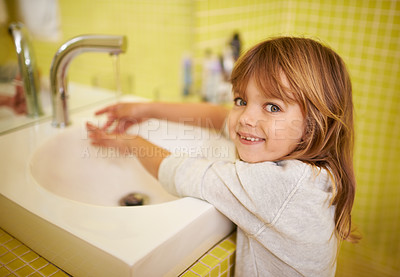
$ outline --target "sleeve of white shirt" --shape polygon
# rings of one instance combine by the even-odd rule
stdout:
[[[251,164],[240,161],[233,162],[221,161],[213,161],[201,158],[189,158],[176,155],[171,155],[162,161],[159,171],[159,180],[170,193],[181,197],[189,196],[205,200],[213,205],[222,213],[248,233],[255,235],[266,225],[272,225],[278,219],[290,197],[295,193],[305,174],[303,163],[299,162],[291,163],[290,170],[285,163],[281,164],[270,162]]]

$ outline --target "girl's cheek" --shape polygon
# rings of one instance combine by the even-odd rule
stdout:
[[[232,140],[236,138],[236,130],[237,120],[233,112],[232,111],[229,115],[227,125],[228,123],[228,133],[231,140],[232,138]]]
[[[303,136],[305,131],[304,121],[300,120],[293,120],[291,123],[290,127],[289,125],[290,130],[289,137],[290,135],[290,139],[296,140],[300,140]]]
[[[232,140],[234,140],[236,137],[235,127],[230,124],[228,126],[228,130],[229,138]]]

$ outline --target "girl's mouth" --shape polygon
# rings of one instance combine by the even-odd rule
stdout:
[[[239,136],[241,142],[247,144],[262,142],[266,141],[265,140],[265,139],[253,136],[249,134],[242,134],[238,133],[237,135]]]

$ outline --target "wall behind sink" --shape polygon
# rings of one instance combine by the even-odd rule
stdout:
[[[353,81],[356,116],[356,142],[355,165],[358,187],[353,217],[364,238],[357,246],[344,243],[339,259],[338,276],[400,276],[400,266],[397,262],[400,258],[400,168],[400,77],[400,2],[395,0],[387,1],[372,0],[368,1],[319,1],[273,0],[269,1],[257,0],[236,1],[226,0],[151,0],[147,1],[131,0],[59,0],[63,38],[57,42],[35,41],[35,48],[43,75],[47,75],[53,54],[63,41],[74,36],[85,33],[99,33],[124,34],[128,36],[128,52],[120,57],[123,92],[150,97],[157,95],[162,99],[180,100],[181,81],[180,62],[184,51],[191,51],[195,59],[196,87],[200,87],[201,65],[205,49],[210,48],[216,53],[221,52],[225,44],[236,29],[241,33],[245,49],[268,36],[281,34],[302,35],[317,37],[332,46],[347,62]],[[70,80],[87,84],[96,83],[103,86],[113,88],[114,73],[111,59],[105,54],[84,54],[73,62],[70,69]]]
[[[124,93],[133,93],[141,96],[152,97],[156,94],[160,94],[165,98],[179,98],[180,85],[180,61],[183,52],[190,50],[193,43],[192,12],[193,6],[191,1],[176,1],[170,0],[162,1],[108,0],[104,1],[76,0],[59,0],[60,8],[61,26],[63,37],[60,42],[54,43],[35,41],[35,47],[43,72],[48,73],[53,55],[62,43],[72,37],[82,34],[96,33],[126,35],[128,39],[128,48],[126,53],[120,56],[121,87]],[[77,57],[71,64],[69,72],[70,80],[87,84],[93,84],[108,88],[115,89],[114,60],[108,55],[101,53],[86,53]]]

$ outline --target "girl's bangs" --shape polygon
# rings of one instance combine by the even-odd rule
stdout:
[[[245,55],[238,63],[232,75],[233,92],[238,94],[240,97],[244,97],[249,80],[253,77],[257,86],[267,98],[276,98],[288,103],[296,102],[297,100],[294,92],[289,88],[285,86],[282,80],[286,75],[279,62],[279,53],[267,53],[275,49],[265,49],[265,48],[250,55]]]
[[[263,93],[265,97],[270,98],[274,98],[279,99],[286,103],[290,103],[297,102],[294,91],[289,87],[284,84],[283,80],[287,78],[286,75],[277,61],[272,61],[272,63],[266,63],[263,65],[254,68],[254,72],[253,76],[256,83],[258,87]]]

